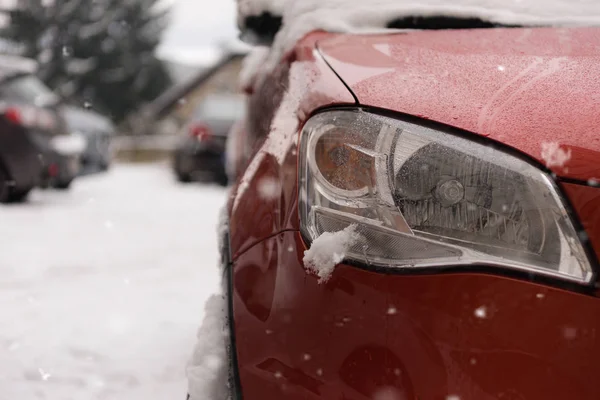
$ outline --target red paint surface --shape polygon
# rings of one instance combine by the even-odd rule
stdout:
[[[585,230],[598,259],[600,259],[600,188],[591,187],[573,184],[562,184],[562,189],[570,200],[578,219]]]
[[[230,223],[231,250],[234,257],[259,241],[284,230],[298,229],[297,184],[297,142],[299,129],[311,112],[318,108],[333,105],[353,104],[354,100],[349,91],[319,56],[315,57],[315,44],[318,39],[327,36],[321,32],[310,35],[297,46],[292,58],[300,68],[290,69],[288,65],[283,65],[273,74],[277,79],[268,76],[260,90],[253,89],[251,101],[257,101],[261,106],[260,110],[263,115],[275,115],[280,109],[287,110],[283,113],[285,121],[280,128],[273,131],[273,120],[261,121],[261,125],[272,128],[269,133],[271,141],[261,142],[253,158],[257,160],[255,171],[243,174],[234,193],[229,205],[231,211]],[[270,198],[264,198],[260,193],[261,183],[266,181],[277,182],[281,187],[281,194]],[[283,136],[289,136],[291,144],[284,155],[279,153]],[[280,91],[285,91],[281,103],[272,103]],[[236,210],[233,206],[236,195],[240,205]],[[301,81],[302,85],[293,85],[289,83],[294,80]],[[246,136],[253,136],[252,132],[245,131]]]
[[[555,28],[535,29],[497,29],[470,31],[427,31],[376,36],[336,35],[319,42],[319,47],[328,61],[355,93],[361,104],[393,110],[440,122],[491,138],[521,151],[543,163],[541,155],[542,142],[558,142],[567,151],[571,148],[572,158],[564,167],[552,167],[553,172],[561,176],[585,180],[600,176],[600,95],[600,28],[561,29]]]
[[[531,400],[565,399],[596,400],[600,389],[596,376],[600,375],[598,336],[600,332],[600,299],[499,276],[465,273],[423,276],[390,276],[339,265],[327,285],[318,285],[316,277],[307,275],[302,265],[304,246],[297,232],[286,232],[255,245],[237,259],[234,265],[234,313],[241,382],[245,400],[314,399],[374,400],[376,394],[386,391],[398,395],[397,399],[444,400],[450,395],[457,395],[462,400],[522,399]],[[485,319],[475,316],[478,309],[485,309]]]
[[[452,395],[464,400],[520,399],[533,400],[564,399],[594,400],[599,398],[600,350],[600,298],[491,274],[461,273],[404,276],[380,274],[345,265],[338,266],[328,284],[318,285],[317,278],[306,273],[301,261],[306,248],[298,232],[297,147],[290,148],[281,161],[263,145],[255,153],[260,159],[240,199],[241,206],[231,212],[230,226],[233,255],[233,312],[241,387],[245,400],[445,400]],[[585,35],[594,36],[596,31],[515,30],[501,34],[496,31],[479,32],[476,36],[462,32],[424,33],[351,39],[344,36],[324,42],[324,51],[360,97],[361,103],[410,113],[489,136],[538,158],[541,141],[557,141],[573,150],[573,158],[561,173],[584,179],[598,172],[598,139],[589,132],[596,121],[597,99],[581,81],[584,66],[600,71],[593,62],[596,44],[586,44]],[[311,45],[324,34],[310,36],[295,54],[313,72],[315,64],[321,74],[297,100],[300,121],[317,107],[335,104],[352,104],[348,93],[321,61],[312,59]],[[565,183],[563,187],[595,247],[600,246],[599,190]],[[494,97],[515,75],[493,78],[495,71],[485,71],[497,62],[529,83],[517,90],[513,84]],[[275,179],[282,187],[280,195],[268,200],[260,195],[259,184],[264,177]],[[567,39],[574,56],[561,59],[556,52],[566,50],[566,45],[553,42]],[[566,63],[570,70],[546,74],[553,63]],[[565,108],[557,99],[569,103],[582,100],[581,107]],[[276,140],[282,132],[270,130],[269,137]],[[575,128],[567,133],[560,131],[570,124]],[[268,81],[263,84],[276,86],[278,82]],[[253,90],[253,96],[260,96],[261,90]],[[490,103],[485,114],[480,109]]]

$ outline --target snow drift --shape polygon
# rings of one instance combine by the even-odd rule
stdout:
[[[188,387],[191,400],[227,400],[229,395],[228,381],[229,371],[227,348],[228,332],[226,310],[227,304],[224,295],[214,294],[207,302],[205,306],[205,316],[201,326],[198,331],[198,341],[192,357],[187,367]]]

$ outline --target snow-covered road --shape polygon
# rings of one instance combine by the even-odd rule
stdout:
[[[85,400],[99,399],[126,400],[184,399],[186,390],[185,364],[192,352],[196,331],[201,321],[206,298],[218,289],[218,257],[216,231],[218,212],[225,199],[225,190],[216,187],[176,184],[166,165],[139,166],[118,165],[108,175],[80,178],[70,192],[35,192],[28,204],[0,207],[0,400],[16,399]]]

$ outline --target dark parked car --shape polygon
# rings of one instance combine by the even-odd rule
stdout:
[[[4,114],[12,123],[19,125],[26,129],[30,138],[37,146],[43,166],[40,183],[43,186],[51,186],[61,189],[68,188],[79,172],[79,158],[84,148],[85,144],[81,135],[70,133],[63,118],[60,114],[60,99],[42,82],[34,75],[35,65],[29,60],[16,57],[2,56],[0,60],[0,97]]]
[[[8,115],[0,115],[0,203],[14,202],[24,200],[32,189],[38,185],[43,165],[40,159],[38,148],[24,127],[11,122],[11,110],[4,110]]]
[[[86,145],[85,149],[81,157],[81,173],[85,174],[103,171],[107,170],[110,165],[112,156],[111,145],[111,141],[115,134],[116,128],[110,119],[94,111],[83,108],[71,106],[63,106],[63,115],[67,123],[68,128],[71,133],[80,134],[84,137]]]
[[[228,181],[225,169],[225,152],[228,133],[234,123],[243,116],[245,107],[244,97],[236,95],[214,95],[209,97],[198,106],[191,119],[185,126],[182,133],[183,139],[174,156],[174,167],[176,175],[181,182],[200,181],[214,181],[222,185],[226,185]]]

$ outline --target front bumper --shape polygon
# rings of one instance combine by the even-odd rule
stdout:
[[[81,157],[81,161],[84,168],[92,170],[97,169],[101,170],[106,168],[110,165],[112,157],[111,139],[111,135],[109,134],[98,132],[84,132],[82,133],[86,140],[86,147]]]
[[[80,162],[79,157],[75,155],[67,156],[52,152],[45,153],[43,158],[44,164],[42,175],[42,180],[45,185],[56,185],[67,184],[78,176],[80,169]]]
[[[598,390],[595,378],[599,373],[600,346],[595,335],[600,331],[600,301],[594,297],[502,276],[479,273],[450,273],[427,275],[389,275],[347,265],[338,266],[328,284],[320,285],[317,278],[306,273],[302,262],[305,246],[299,232],[282,232],[258,243],[239,255],[231,265],[228,289],[236,360],[233,365],[239,366],[239,387],[245,399],[336,399],[371,400],[387,393],[394,398],[419,399],[444,399],[454,395],[463,400],[514,398],[531,400],[557,398],[598,399]]]
[[[175,156],[175,168],[178,173],[202,180],[203,177],[206,177],[218,179],[226,176],[224,158],[224,154],[210,151],[199,151],[195,152],[187,151],[179,151]]]

